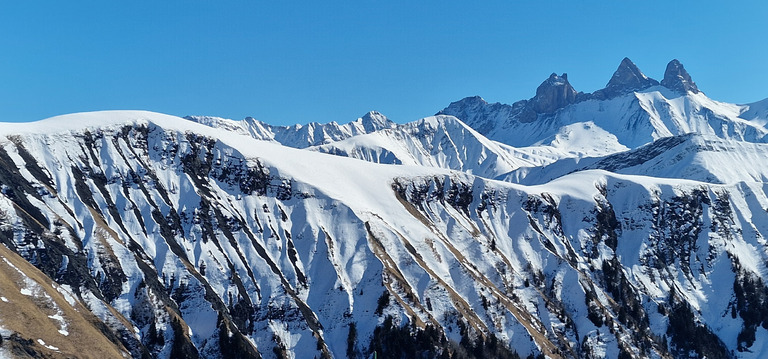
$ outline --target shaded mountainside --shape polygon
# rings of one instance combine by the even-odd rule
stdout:
[[[422,356],[463,358],[547,356],[553,358],[739,357],[757,358],[768,349],[768,290],[763,279],[767,269],[768,199],[762,182],[720,184],[616,174],[600,170],[580,171],[539,186],[527,187],[434,167],[379,164],[277,145],[223,129],[213,129],[178,118],[145,112],[74,114],[60,120],[81,125],[58,127],[49,121],[11,131],[6,126],[0,148],[0,241],[70,293],[71,307],[87,307],[99,320],[90,320],[116,350],[126,350],[131,356],[167,358],[321,357]],[[73,336],[92,330],[66,308],[61,322]],[[21,330],[0,313],[3,343]],[[63,352],[69,348],[41,335],[41,340]]]

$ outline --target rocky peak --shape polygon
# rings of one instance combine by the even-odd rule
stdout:
[[[451,105],[455,104],[462,103],[470,105],[485,105],[489,103],[480,96],[475,95],[477,96],[473,96],[467,97],[459,101],[457,101],[451,104]]]
[[[663,80],[661,81],[661,85],[678,92],[682,93],[689,92],[696,93],[700,92],[692,78],[677,59],[674,59],[669,62],[666,68]]]
[[[375,111],[370,111],[358,119],[362,124],[366,132],[373,132],[378,130],[387,128],[391,128],[396,125],[384,115],[379,112]]]
[[[640,70],[630,59],[625,57],[622,61],[603,91],[606,97],[612,97],[658,85],[659,82],[643,74]]]
[[[531,101],[533,109],[536,113],[552,113],[559,109],[575,102],[577,93],[568,81],[567,74],[564,73],[562,76],[552,73],[549,78],[542,83],[536,90],[536,95]]]

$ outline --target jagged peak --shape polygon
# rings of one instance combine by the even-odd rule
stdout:
[[[661,85],[675,91],[682,93],[688,92],[699,93],[700,91],[695,83],[682,64],[676,59],[669,62],[666,68],[663,80],[661,81]]]
[[[458,111],[462,111],[463,109],[481,107],[488,105],[488,102],[479,96],[469,96],[457,101],[452,102],[445,108],[437,112],[435,115],[455,115]]]
[[[559,76],[554,72],[536,89],[536,96],[532,99],[533,109],[536,113],[552,113],[559,109],[575,102],[577,93],[575,89],[570,85],[566,72]]]
[[[482,96],[469,96],[462,99],[458,101],[452,102],[451,105],[466,104],[482,104],[484,105],[489,103],[481,97]]]
[[[358,119],[362,124],[367,132],[372,132],[380,129],[391,128],[395,126],[395,123],[387,118],[386,116],[381,113],[377,111],[370,111]]]
[[[602,90],[607,97],[611,97],[658,85],[659,82],[645,75],[629,58],[625,57],[616,70],[604,89]]]
[[[415,127],[413,128],[425,127],[425,126],[433,128],[442,127],[454,127],[458,126],[467,128],[471,128],[458,118],[452,115],[441,114],[437,114],[437,115],[426,117],[404,125],[402,126],[407,127]]]
[[[570,85],[568,81],[567,73],[563,73],[563,74],[559,76],[555,73],[554,72],[539,86],[559,86]]]
[[[387,117],[381,113],[377,111],[370,111],[359,118],[366,121],[376,121],[380,122],[384,121],[384,123],[387,119]]]

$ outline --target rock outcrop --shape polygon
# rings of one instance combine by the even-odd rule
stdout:
[[[567,74],[564,73],[561,77],[554,73],[546,80],[537,88],[535,97],[531,99],[532,108],[536,113],[543,114],[553,113],[557,110],[575,102],[577,93],[568,81]]]
[[[699,93],[700,91],[695,83],[682,64],[676,59],[669,62],[666,68],[663,80],[661,81],[661,85],[678,92],[683,93],[690,92],[695,93]]]
[[[642,90],[660,84],[657,80],[650,78],[643,74],[640,70],[630,59],[625,57],[607,84],[605,88],[594,92],[593,95],[594,98],[603,99],[611,98],[632,92]]]

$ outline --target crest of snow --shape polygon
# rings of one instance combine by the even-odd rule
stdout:
[[[539,166],[563,158],[612,153],[627,149],[604,131],[595,131],[593,135],[585,135],[585,131],[580,131],[576,128],[565,131],[549,144],[522,148],[517,148],[490,140],[462,122],[454,116],[439,115],[426,118],[391,129],[386,129],[319,146],[308,148],[315,151],[356,158],[377,163],[423,166],[459,170],[481,177],[494,178],[502,174],[518,168]],[[589,149],[588,143],[596,143],[601,145]],[[589,128],[591,124],[582,124],[582,128]]]
[[[129,124],[145,124],[149,122],[157,123],[170,130],[191,131],[197,130],[203,133],[211,128],[179,117],[148,111],[98,111],[94,112],[83,112],[57,116],[38,121],[20,124],[16,123],[0,123],[0,134],[51,134],[60,133],[65,134],[73,131],[82,132],[83,130],[106,129]]]

